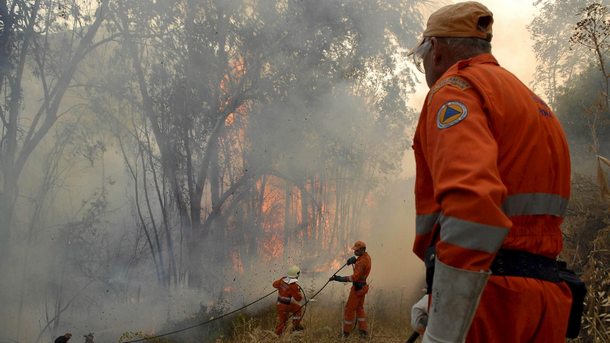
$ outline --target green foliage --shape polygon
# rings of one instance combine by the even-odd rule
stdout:
[[[571,143],[576,165],[591,165],[586,160],[593,160],[596,154],[608,154],[610,150],[610,105],[607,57],[609,45],[607,40],[610,33],[610,18],[608,11],[607,2],[593,2],[589,4],[577,3],[565,0],[554,3],[544,2],[539,15],[529,27],[536,42],[534,49],[541,67],[538,71],[538,82],[543,82],[547,94],[566,130]],[[559,29],[561,34],[553,36],[552,29]],[[568,15],[574,11],[578,14],[574,17]],[[555,37],[546,41],[549,36]]]
[[[556,102],[560,97],[558,93],[560,86],[565,82],[570,82],[574,72],[578,72],[581,63],[585,63],[592,58],[583,52],[581,47],[572,45],[567,37],[571,37],[578,18],[574,16],[583,6],[583,0],[540,0],[535,2],[539,11],[528,28],[531,33],[534,51],[538,65],[535,74],[534,86],[543,91],[553,108]],[[609,1],[604,0],[605,4]]]
[[[586,159],[593,160],[591,145],[595,138],[599,140],[599,153],[606,156],[610,151],[610,131],[610,113],[605,104],[606,98],[602,91],[606,81],[596,65],[589,65],[583,72],[572,78],[572,81],[559,88],[559,96],[556,102],[555,111],[565,130],[573,151],[573,156],[578,164],[582,164]],[[595,131],[591,130],[595,126]]]

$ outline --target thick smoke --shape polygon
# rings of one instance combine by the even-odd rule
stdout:
[[[73,342],[92,331],[99,342],[116,341],[123,332],[141,331],[152,334],[193,317],[203,309],[232,310],[270,291],[272,281],[283,275],[290,264],[300,264],[303,285],[315,290],[350,256],[350,244],[358,238],[367,241],[373,262],[371,301],[407,307],[422,285],[422,268],[411,252],[414,229],[413,178],[402,171],[415,111],[405,106],[416,82],[403,54],[416,42],[422,26],[421,1],[265,1],[165,1],[152,1],[149,5],[122,1],[60,2],[55,7],[45,3],[38,15],[50,33],[37,32],[38,55],[29,55],[25,67],[20,138],[27,136],[27,125],[40,125],[36,114],[49,90],[41,75],[58,82],[70,54],[84,35],[69,35],[80,18],[92,26],[98,3],[107,4],[107,16],[87,54],[79,64],[58,110],[58,119],[30,156],[18,183],[19,191],[10,228],[10,253],[1,264],[0,342],[46,342],[67,331],[74,333]],[[299,195],[280,194],[279,208],[293,198],[290,210],[270,208],[269,215],[291,213],[292,219],[255,217],[252,210],[274,192],[259,192],[265,180],[270,191],[284,188]],[[218,142],[217,158],[204,175],[207,181],[193,199],[188,184],[203,176],[185,172],[191,162],[203,171],[210,142]],[[205,226],[206,234],[190,232],[187,203],[202,205],[200,218],[203,224],[220,209],[227,214]],[[276,233],[273,223],[295,220],[292,232]],[[336,285],[320,295],[329,301],[344,296]],[[230,116],[214,121],[234,101],[239,103]],[[278,255],[272,255],[274,238],[284,247]],[[299,212],[303,201],[311,201],[309,208],[320,212]],[[308,214],[318,222],[299,226]],[[226,47],[219,45],[217,35],[224,35]],[[53,64],[40,64],[41,58],[53,58]],[[315,224],[319,231],[306,231]],[[50,24],[44,19],[59,17]]]

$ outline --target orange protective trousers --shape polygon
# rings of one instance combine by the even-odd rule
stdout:
[[[477,342],[512,343],[536,343],[540,342],[549,343],[565,343],[565,337],[571,302],[571,293],[568,286],[564,282],[556,283],[530,278],[498,276],[491,276],[482,294],[481,300],[467,336],[466,342],[471,343]]]
[[[370,286],[366,285],[360,290],[356,290],[354,286],[352,286],[350,292],[344,311],[344,318],[343,331],[347,333],[351,332],[352,328],[354,327],[354,321],[357,319],[359,329],[366,331],[368,327],[366,320],[366,315],[364,307],[365,296]]]
[[[285,329],[289,317],[291,313],[292,315],[293,328],[299,325],[301,320],[301,305],[293,303],[289,304],[281,304],[281,303],[277,305],[278,323],[276,327],[275,332],[277,335],[281,335]]]

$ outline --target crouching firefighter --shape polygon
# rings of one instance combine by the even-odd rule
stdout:
[[[301,318],[301,307],[300,302],[303,298],[300,292],[300,288],[297,283],[300,273],[300,268],[294,264],[287,270],[287,275],[273,282],[272,286],[278,290],[277,306],[278,322],[275,332],[278,336],[283,333],[290,315],[293,323],[292,331],[300,331],[304,329],[300,324]]]
[[[349,296],[344,310],[343,337],[348,337],[354,325],[354,320],[357,320],[360,336],[364,338],[368,337],[366,317],[364,306],[365,296],[369,289],[366,280],[371,270],[371,258],[366,251],[366,244],[362,241],[356,241],[353,247],[351,248],[356,256],[350,257],[347,261],[347,265],[353,265],[353,274],[349,276],[341,276],[333,275],[328,281],[348,282],[352,282]]]

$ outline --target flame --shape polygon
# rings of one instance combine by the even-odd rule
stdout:
[[[312,270],[314,273],[328,274],[337,270],[342,266],[342,261],[337,258],[335,258],[335,259],[326,264],[320,265]]]
[[[238,251],[234,250],[233,249],[230,254],[231,259],[234,270],[240,273],[243,273],[244,271],[244,267]]]
[[[283,181],[276,177],[272,176],[268,176],[258,181],[257,186],[262,193],[263,199],[261,206],[261,215],[264,219],[262,223],[262,227],[265,238],[263,242],[263,257],[265,261],[282,256],[284,252],[284,243],[282,238],[284,233],[285,206],[282,205],[286,202],[283,186]]]
[[[276,176],[266,175],[256,181],[255,186],[262,198],[256,224],[261,226],[262,235],[257,237],[261,260],[267,262],[280,259],[293,246],[306,241],[318,241],[321,249],[333,250],[332,244],[336,244],[339,233],[332,228],[345,226],[345,218],[338,218],[337,204],[331,199],[325,199],[325,194],[333,194],[336,190],[337,186],[325,181],[320,177],[310,179],[299,188],[291,183]],[[242,156],[248,145],[246,134],[248,123],[248,114],[254,104],[247,102],[241,104],[226,116],[224,123],[226,129],[225,134],[219,140],[219,165],[230,165],[233,171],[241,169],[247,171],[244,161],[235,156]],[[245,58],[239,57],[231,61],[227,72],[220,82],[219,106],[218,111],[223,112],[230,106],[233,99],[240,91],[245,74],[248,70]],[[228,253],[234,271],[241,273],[245,271],[240,249],[236,248]],[[202,220],[211,213],[210,197],[211,199],[210,187],[205,187],[202,196]],[[315,271],[325,272],[338,269],[343,261],[334,260],[317,267]],[[229,175],[223,179],[225,189],[231,187],[237,176]],[[226,234],[230,238],[233,233],[239,234],[235,223],[227,225]],[[367,197],[366,204],[374,200]]]

